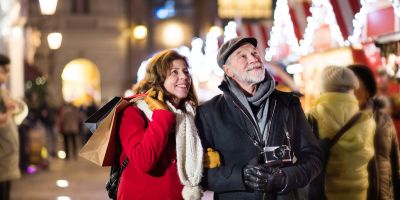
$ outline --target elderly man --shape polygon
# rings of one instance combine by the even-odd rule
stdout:
[[[198,109],[196,121],[204,148],[208,149],[208,154],[216,155],[212,151],[218,152],[220,157],[219,163],[206,170],[203,181],[205,188],[214,192],[214,199],[298,199],[297,189],[306,185],[320,172],[322,164],[321,159],[321,153],[316,139],[307,121],[298,98],[291,93],[282,92],[275,89],[276,83],[263,64],[262,59],[256,49],[257,40],[253,38],[243,38],[239,37],[226,42],[220,48],[217,57],[218,64],[225,72],[224,79],[219,87],[223,93],[202,104]]]

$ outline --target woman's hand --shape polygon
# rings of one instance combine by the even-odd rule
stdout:
[[[157,110],[168,110],[168,108],[164,101],[163,93],[160,91],[155,91],[153,87],[146,92],[147,95],[144,99],[144,100],[152,111]]]

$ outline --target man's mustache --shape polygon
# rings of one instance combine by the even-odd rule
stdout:
[[[261,68],[262,66],[262,64],[261,63],[258,63],[250,65],[250,67],[246,70],[249,71],[257,68]]]

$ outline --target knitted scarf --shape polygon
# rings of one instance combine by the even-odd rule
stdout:
[[[195,112],[192,106],[186,101],[185,106],[187,113],[175,108],[171,103],[167,101],[167,104],[170,110],[175,113],[176,119],[176,143],[177,165],[178,172],[179,178],[181,182],[184,186],[182,193],[183,198],[186,200],[200,200],[202,196],[202,189],[199,185],[202,177],[203,161],[203,150],[194,121]]]
[[[266,68],[265,77],[263,81],[258,84],[257,92],[252,96],[248,97],[247,98],[240,88],[240,86],[232,79],[225,75],[224,81],[226,81],[229,89],[239,100],[251,115],[253,120],[257,123],[260,131],[262,135],[263,141],[258,141],[266,145],[267,139],[268,134],[266,133],[267,129],[266,130],[267,122],[267,117],[269,106],[269,98],[268,98],[275,89],[276,86],[275,81]],[[259,108],[256,110],[255,114],[251,108],[250,104]]]

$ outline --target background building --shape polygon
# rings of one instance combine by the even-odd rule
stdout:
[[[29,38],[39,37],[41,41],[34,53],[31,65],[43,73],[47,80],[47,95],[51,96],[55,104],[60,104],[64,99],[68,101],[74,100],[78,104],[86,102],[88,98],[93,97],[97,103],[115,96],[121,95],[135,83],[137,78],[137,71],[142,61],[161,49],[177,47],[181,45],[190,46],[193,37],[201,37],[205,35],[209,28],[217,19],[217,8],[216,1],[207,0],[203,1],[182,0],[172,1],[159,0],[153,1],[131,0],[119,0],[115,1],[99,0],[94,1],[86,0],[73,0],[69,1],[59,0],[56,11],[53,15],[43,15],[40,10],[39,1],[26,1],[28,15],[26,28],[35,33],[27,36]],[[50,49],[47,40],[48,35],[53,32],[58,32],[62,34],[62,43],[60,47],[54,50]]]

